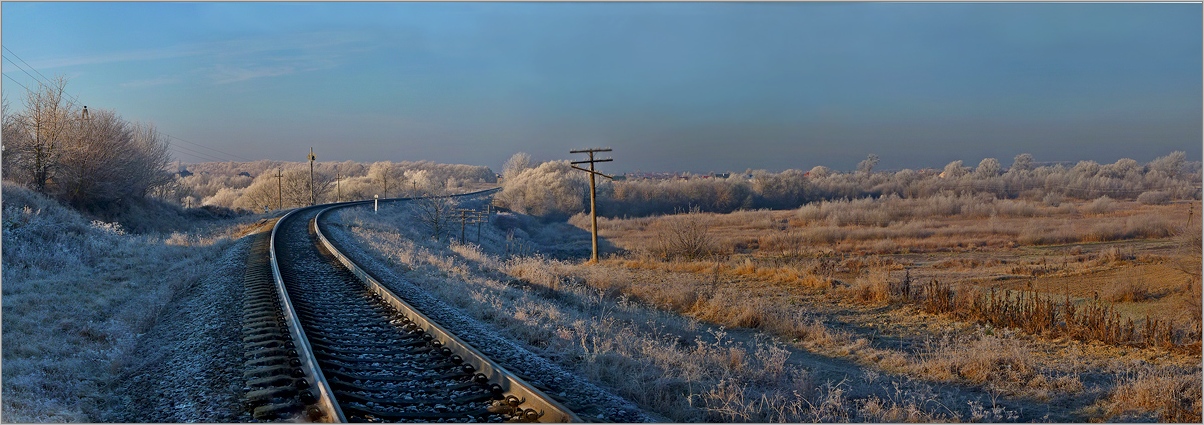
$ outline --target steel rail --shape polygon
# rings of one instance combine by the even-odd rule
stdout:
[[[296,311],[293,307],[284,284],[279,267],[276,248],[277,234],[283,223],[295,214],[314,207],[296,209],[286,214],[277,221],[273,227],[270,240],[270,261],[273,278],[275,283],[290,335],[293,341],[297,355],[301,362],[300,366],[312,388],[317,390],[315,405],[321,410],[321,415],[314,421],[321,422],[334,422],[343,423],[347,421],[345,416],[338,404],[334,399],[332,390],[329,384],[317,363]]]
[[[430,334],[444,346],[450,349],[478,371],[488,377],[490,382],[496,382],[503,390],[503,395],[517,397],[527,409],[534,409],[539,415],[537,421],[542,422],[583,422],[580,418],[563,405],[498,364],[399,297],[338,249],[323,233],[318,223],[324,214],[337,209],[360,205],[362,203],[347,203],[327,207],[320,211],[311,222],[311,228],[317,236],[322,246],[357,277],[371,291],[408,317],[426,332]],[[481,194],[498,189],[489,190],[450,196],[459,197],[467,197]],[[401,201],[413,198],[396,198],[389,201]]]
[[[324,213],[341,208],[368,205],[375,201],[353,201],[299,208],[284,215],[275,223],[271,232],[269,250],[272,275],[282,312],[299,361],[299,367],[309,383],[315,399],[310,410],[317,409],[319,414],[310,414],[309,419],[321,422],[346,422],[347,418],[340,407],[336,396],[318,364],[313,348],[302,327],[300,318],[288,295],[281,272],[277,252],[278,231],[284,223],[300,212],[321,209],[308,224],[318,237],[319,244],[336,258],[364,284],[368,290],[376,294],[462,359],[502,389],[504,398],[520,402],[518,413],[524,412],[527,419],[542,422],[583,422],[580,418],[563,405],[488,358],[482,353],[400,298],[339,250],[321,231],[318,221]],[[438,196],[433,198],[455,198],[476,196],[499,190],[496,188],[464,194]],[[379,201],[394,202],[411,200],[416,198],[392,198]]]

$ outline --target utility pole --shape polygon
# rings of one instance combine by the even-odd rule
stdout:
[[[273,177],[277,178],[278,182],[278,210],[283,210],[282,203],[282,169],[278,168],[278,171]]]
[[[571,167],[589,173],[590,183],[590,194],[592,230],[592,255],[590,263],[598,263],[598,246],[597,237],[598,233],[597,229],[595,175],[600,175],[609,179],[613,180],[613,177],[594,170],[594,164],[598,162],[609,162],[614,160],[612,158],[600,159],[595,159],[594,154],[597,152],[611,152],[612,148],[593,148],[587,149],[571,150],[570,153],[588,153],[589,160],[571,162]],[[589,169],[579,167],[575,164],[583,164],[589,162]]]
[[[461,227],[461,234],[460,243],[465,245],[465,235],[466,213],[469,211],[465,209],[460,209]]]
[[[337,165],[335,166],[336,170],[336,202],[341,202],[341,187],[340,183],[341,177]]]
[[[314,188],[313,184],[314,178],[314,162],[316,158],[313,152],[312,146],[309,154],[308,158],[310,165],[310,177],[309,181],[310,199],[310,205],[314,205],[315,203]]]
[[[92,127],[89,112],[85,104],[82,111],[82,119],[87,129],[86,136],[84,140],[85,144],[91,141],[91,133]],[[89,158],[86,155],[81,162],[80,167],[80,176],[77,177],[77,182],[75,190],[75,194],[78,196],[82,189],[84,182],[83,176],[85,173],[86,160]]]
[[[487,221],[488,217],[488,211],[474,211],[475,214],[474,221],[477,226],[477,244],[480,245],[481,243],[481,224]]]

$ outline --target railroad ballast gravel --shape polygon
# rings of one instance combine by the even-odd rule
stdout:
[[[523,376],[527,382],[538,387],[552,389],[550,394],[569,400],[568,405],[587,406],[575,412],[585,420],[590,421],[627,423],[656,421],[632,403],[572,374],[546,359],[531,352],[499,334],[490,326],[473,319],[454,307],[432,296],[397,274],[389,267],[363,251],[341,227],[323,225],[322,230],[340,250],[367,271],[376,277],[393,292],[434,320],[456,333],[460,338],[508,369]],[[337,222],[339,215],[335,214],[323,216],[323,223]]]

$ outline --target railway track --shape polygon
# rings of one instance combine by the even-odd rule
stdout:
[[[561,404],[515,376],[406,303],[344,255],[321,232],[317,223],[326,210],[372,204],[368,202],[339,204],[298,209],[279,219],[270,235],[254,241],[244,281],[246,289],[243,326],[247,384],[244,405],[258,420],[305,420],[327,422],[467,422],[565,422],[581,420]]]

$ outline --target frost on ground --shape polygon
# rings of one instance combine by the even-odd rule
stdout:
[[[330,239],[347,255],[379,279],[395,293],[436,321],[455,331],[459,337],[508,369],[551,394],[568,400],[567,406],[586,420],[608,422],[649,422],[653,419],[631,403],[569,372],[549,360],[534,354],[525,346],[514,342],[509,336],[498,333],[495,327],[481,322],[445,300],[431,295],[428,288],[423,288],[400,276],[396,269],[376,259],[374,255],[362,249],[353,235],[349,235],[341,225],[323,227]],[[341,214],[337,214],[329,220],[337,223]]]
[[[238,389],[226,384],[242,377],[228,366],[239,364],[225,350],[231,346],[230,333],[239,329],[218,319],[230,313],[242,291],[232,291],[230,286],[241,282],[241,266],[248,244],[234,241],[227,235],[173,235],[167,238],[128,234],[118,225],[87,220],[55,202],[23,188],[5,183],[3,189],[2,407],[0,416],[4,422],[70,422],[123,421],[152,422],[233,420],[238,409],[229,393]],[[171,335],[171,329],[189,330],[189,334]]]
[[[655,417],[677,422],[915,421],[1040,419],[1040,415],[1026,414],[1021,418],[1013,406],[994,403],[986,393],[958,386],[936,385],[883,375],[876,383],[890,383],[870,392],[855,382],[874,380],[853,364],[793,352],[779,341],[742,330],[728,330],[650,307],[620,294],[563,277],[568,263],[530,257],[513,232],[483,228],[484,247],[431,240],[431,233],[403,206],[389,206],[378,213],[348,209],[330,218],[332,238],[354,258],[403,297],[436,307],[457,320],[477,323],[475,331],[489,340],[504,339],[520,353],[532,353],[572,374],[571,380],[588,382],[627,399]],[[521,373],[538,370],[519,362],[515,368]],[[499,346],[484,342],[484,350]],[[979,413],[970,412],[977,402]]]
[[[106,422],[232,422],[248,419],[239,404],[244,380],[242,373],[243,354],[240,325],[242,297],[242,275],[250,240],[244,237],[212,265],[211,272],[196,284],[186,289],[167,306],[167,310],[141,340],[134,351],[139,354],[124,367],[115,385],[108,414],[100,419]]]

